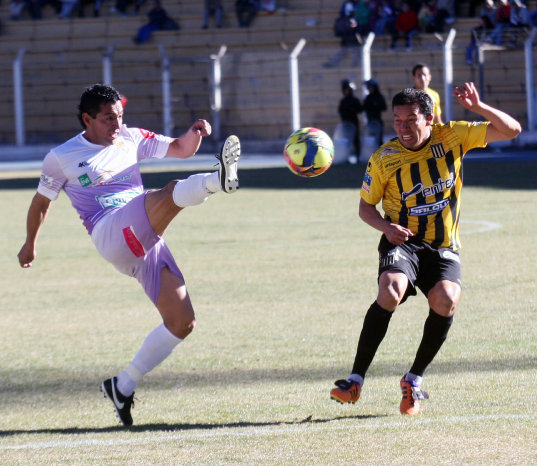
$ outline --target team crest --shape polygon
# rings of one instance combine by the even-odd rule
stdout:
[[[433,155],[434,158],[441,158],[445,156],[445,151],[442,143],[438,143],[436,144],[432,144],[431,147],[431,151]]]

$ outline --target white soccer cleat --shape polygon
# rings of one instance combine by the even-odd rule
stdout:
[[[215,155],[219,162],[219,176],[222,190],[227,193],[234,193],[239,187],[238,172],[238,160],[241,153],[240,142],[238,136],[232,135],[227,138],[222,146],[220,153]]]

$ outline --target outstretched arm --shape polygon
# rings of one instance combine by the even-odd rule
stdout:
[[[185,159],[195,154],[199,148],[203,137],[208,137],[211,133],[211,125],[206,120],[198,119],[193,124],[185,133],[171,143],[168,149],[166,156]]]
[[[514,138],[520,134],[522,130],[520,123],[508,114],[500,110],[490,106],[482,102],[474,83],[471,82],[455,88],[453,95],[457,98],[461,106],[466,109],[471,110],[490,122],[485,139],[486,143],[505,140],[509,140]]]
[[[26,268],[31,267],[32,263],[36,256],[36,243],[39,232],[47,216],[51,200],[36,192],[29,208],[27,218],[27,235],[26,240],[18,254],[18,257],[21,267]]]

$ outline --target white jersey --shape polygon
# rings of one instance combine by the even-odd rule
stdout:
[[[96,145],[86,139],[83,132],[50,151],[45,157],[37,192],[51,200],[56,200],[62,187],[68,196],[90,234],[94,226],[104,215],[124,205],[143,192],[143,185],[138,162],[149,157],[162,158],[166,155],[169,145],[174,139],[138,128],[129,128],[123,125],[115,142],[109,146]]]

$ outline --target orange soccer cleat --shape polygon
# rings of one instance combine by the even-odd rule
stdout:
[[[420,401],[430,398],[426,392],[421,389],[419,385],[415,385],[411,382],[406,381],[404,375],[400,382],[401,391],[403,396],[400,405],[400,410],[401,414],[416,416],[420,413],[421,407]]]
[[[336,388],[332,389],[330,393],[330,398],[342,404],[347,403],[355,403],[359,399],[361,391],[361,386],[354,382],[347,380],[342,379],[335,382]]]

